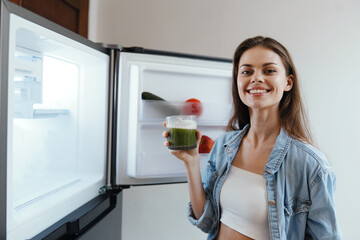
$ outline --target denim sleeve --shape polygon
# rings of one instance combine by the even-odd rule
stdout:
[[[209,199],[207,197],[204,207],[204,211],[202,215],[199,219],[196,219],[191,206],[191,202],[189,202],[188,207],[188,218],[191,223],[201,229],[203,232],[208,233],[212,231],[213,221],[214,217],[214,213],[212,205]]]
[[[327,171],[323,171],[319,173],[316,179],[312,182],[310,187],[311,201],[312,202],[310,208],[308,215],[308,219],[307,223],[306,234],[312,238],[310,239],[343,239],[340,229],[337,222],[335,211],[335,207],[334,196],[336,184],[336,177],[334,173],[331,169],[327,169]]]

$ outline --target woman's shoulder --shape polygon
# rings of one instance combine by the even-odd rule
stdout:
[[[226,164],[226,158],[224,158],[225,150],[227,148],[232,146],[235,148],[240,141],[241,137],[246,133],[246,129],[244,127],[243,129],[226,132],[222,133],[217,139],[216,137],[215,143],[211,151],[209,158],[209,163],[211,163],[219,168],[224,164]]]
[[[319,170],[323,172],[323,173],[331,171],[331,167],[325,153],[313,145],[309,143],[299,140],[292,138],[291,138],[289,150],[288,154],[291,156],[294,156],[295,160],[298,164],[305,164],[312,168],[314,171]],[[303,159],[300,162],[299,159]]]
[[[233,139],[237,137],[235,136],[238,136],[241,130],[232,130],[234,131],[229,131],[221,134],[216,140],[217,141],[225,144],[225,143],[229,142]]]

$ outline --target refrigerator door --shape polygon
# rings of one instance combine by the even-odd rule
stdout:
[[[1,239],[15,240],[31,238],[91,200],[99,196],[99,189],[106,184],[106,177],[109,65],[110,57],[105,49],[25,10],[1,0],[1,62],[0,127],[1,149],[0,153],[1,183]]]
[[[116,166],[117,173],[116,184],[124,186],[184,182],[186,181],[186,174],[183,162],[172,155],[163,144],[165,140],[162,136],[162,132],[166,130],[162,123],[166,116],[188,113],[186,112],[191,105],[186,105],[185,101],[191,98],[195,98],[201,101],[202,114],[198,116],[197,125],[202,134],[207,136],[214,140],[224,132],[230,115],[231,107],[231,83],[232,65],[229,59],[217,59],[198,56],[133,48],[123,50],[120,55],[119,74],[120,82],[118,88],[120,95],[118,102],[119,109],[117,121]],[[207,161],[208,154],[201,154],[202,168]],[[159,101],[154,95],[163,99]]]

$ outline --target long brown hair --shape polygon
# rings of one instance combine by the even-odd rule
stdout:
[[[264,47],[273,51],[279,55],[285,67],[287,77],[292,74],[293,78],[293,85],[290,91],[284,92],[284,93],[279,105],[280,121],[281,126],[286,130],[289,135],[297,139],[310,143],[312,143],[312,135],[309,127],[307,118],[301,98],[296,70],[290,55],[286,48],[280,42],[268,37],[257,36],[257,37],[247,39],[238,46],[234,54],[233,60],[232,85],[233,107],[233,114],[228,124],[227,129],[228,131],[242,129],[245,125],[250,123],[250,119],[248,107],[242,102],[239,95],[237,81],[240,59],[243,53],[249,49],[259,46]]]

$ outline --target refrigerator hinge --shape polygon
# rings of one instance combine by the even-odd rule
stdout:
[[[106,186],[102,186],[99,190],[99,194],[104,194],[112,190],[112,187],[109,185],[104,185]]]
[[[102,186],[99,190],[99,194],[106,194],[110,193],[117,194],[122,190],[125,189],[130,188],[130,185],[117,185],[113,186],[109,185],[106,185]]]

